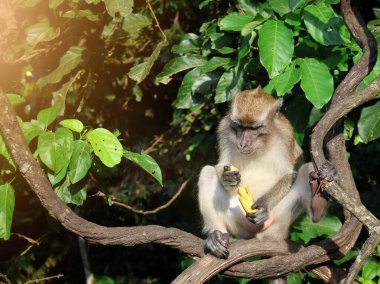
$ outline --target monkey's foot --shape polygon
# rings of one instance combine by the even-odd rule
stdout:
[[[213,255],[219,258],[227,259],[229,254],[228,248],[229,242],[229,234],[227,233],[223,233],[217,230],[214,230],[209,236],[206,242],[205,248],[206,252],[210,252]]]
[[[312,221],[317,222],[321,219],[327,209],[329,197],[323,190],[324,184],[338,179],[338,175],[336,170],[332,164],[328,161],[323,164],[320,172],[311,172],[309,181],[312,192],[311,205]]]
[[[262,225],[268,220],[269,216],[269,214],[267,210],[264,206],[262,206],[256,202],[252,205],[252,209],[257,209],[257,211],[252,213],[248,213],[246,214],[246,218],[252,223],[256,225]]]
[[[223,185],[227,190],[231,190],[236,189],[239,185],[241,181],[241,176],[239,170],[236,170],[232,168],[234,167],[230,165],[226,165],[225,167],[224,165],[223,178]]]

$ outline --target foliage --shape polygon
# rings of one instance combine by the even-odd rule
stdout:
[[[200,228],[193,192],[188,192],[173,204],[173,208],[152,217],[141,217],[111,205],[113,198],[140,208],[155,208],[172,196],[184,179],[197,173],[200,167],[215,160],[215,130],[228,102],[238,90],[261,86],[275,97],[285,96],[284,111],[294,127],[296,138],[307,154],[308,135],[328,107],[334,89],[361,54],[361,49],[350,36],[339,13],[339,1],[216,1],[202,0],[196,8],[192,1],[171,1],[57,0],[14,1],[17,23],[17,29],[11,42],[0,56],[0,83],[17,112],[19,121],[28,144],[47,175],[57,195],[71,206],[83,205],[80,213],[100,223],[117,226],[155,223],[182,228],[199,234]],[[72,235],[58,230],[58,226],[42,212],[35,197],[29,194],[0,136],[0,239],[15,241],[11,234],[20,231],[38,238],[48,232],[48,239],[26,254],[0,266],[18,283],[67,271],[65,282],[81,279],[82,264],[71,261],[78,258],[76,240]],[[91,263],[99,283],[165,283],[192,262],[188,258],[181,263],[177,254],[160,246],[127,249],[91,248]],[[380,214],[377,199],[380,145],[379,101],[374,101],[345,117],[344,131],[354,176],[364,189],[363,196],[375,214]],[[341,226],[334,209],[320,224],[313,224],[305,217],[295,224],[291,235],[292,239],[305,243],[313,242],[316,238],[330,236]],[[365,264],[358,279],[361,283],[377,283],[379,275],[379,253]],[[370,30],[378,40],[380,13],[378,8],[366,11]],[[315,276],[301,272],[287,276],[288,283],[315,283]],[[358,88],[366,87],[380,72],[379,59],[374,69],[364,80]],[[354,250],[335,264],[344,266],[357,255]],[[100,190],[108,202],[98,202],[89,196],[97,196]],[[222,279],[226,282],[248,283],[248,279]],[[157,268],[157,261],[165,262],[165,268]],[[175,108],[172,114],[170,104]]]

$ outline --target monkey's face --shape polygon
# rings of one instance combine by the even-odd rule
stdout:
[[[249,124],[242,124],[237,121],[230,119],[230,126],[234,133],[234,138],[236,147],[239,152],[244,155],[250,155],[261,149],[265,146],[266,142],[266,138],[268,134],[269,126],[263,123]]]

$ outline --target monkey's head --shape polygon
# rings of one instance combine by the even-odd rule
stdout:
[[[265,147],[272,132],[274,127],[274,122],[282,105],[282,99],[277,100],[267,94],[259,87],[255,89],[243,91],[237,94],[233,99],[230,112],[226,117],[230,131],[229,139],[234,143],[239,153],[246,155],[252,154]]]

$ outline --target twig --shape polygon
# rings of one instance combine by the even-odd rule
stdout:
[[[37,239],[37,241],[26,236],[19,233],[11,233],[11,235],[14,235],[18,237],[27,241],[33,245],[39,245],[39,241]]]
[[[157,207],[155,209],[149,210],[144,211],[144,210],[137,209],[131,206],[116,200],[111,197],[112,203],[119,206],[127,209],[133,212],[138,214],[145,215],[155,214],[160,211],[170,206],[178,197],[183,191],[190,180],[192,178],[187,178],[181,185],[178,191],[173,195],[169,201],[164,204]]]
[[[9,279],[6,275],[0,273],[0,284],[11,284],[11,283]],[[3,282],[4,281],[6,282]]]
[[[77,238],[83,265],[84,272],[86,281],[86,284],[94,284],[95,282],[95,278],[93,273],[91,272],[90,265],[88,257],[85,240],[82,237],[78,236]]]
[[[36,283],[37,283],[50,280],[54,279],[58,279],[64,276],[63,274],[58,274],[56,275],[47,277],[38,279],[31,280],[25,283],[25,284]]]
[[[161,27],[157,18],[153,10],[149,1],[150,0],[146,0],[146,2],[152,17],[154,19],[156,23],[156,25],[160,31],[164,39],[164,41],[167,41],[167,38],[165,34],[161,28]]]

